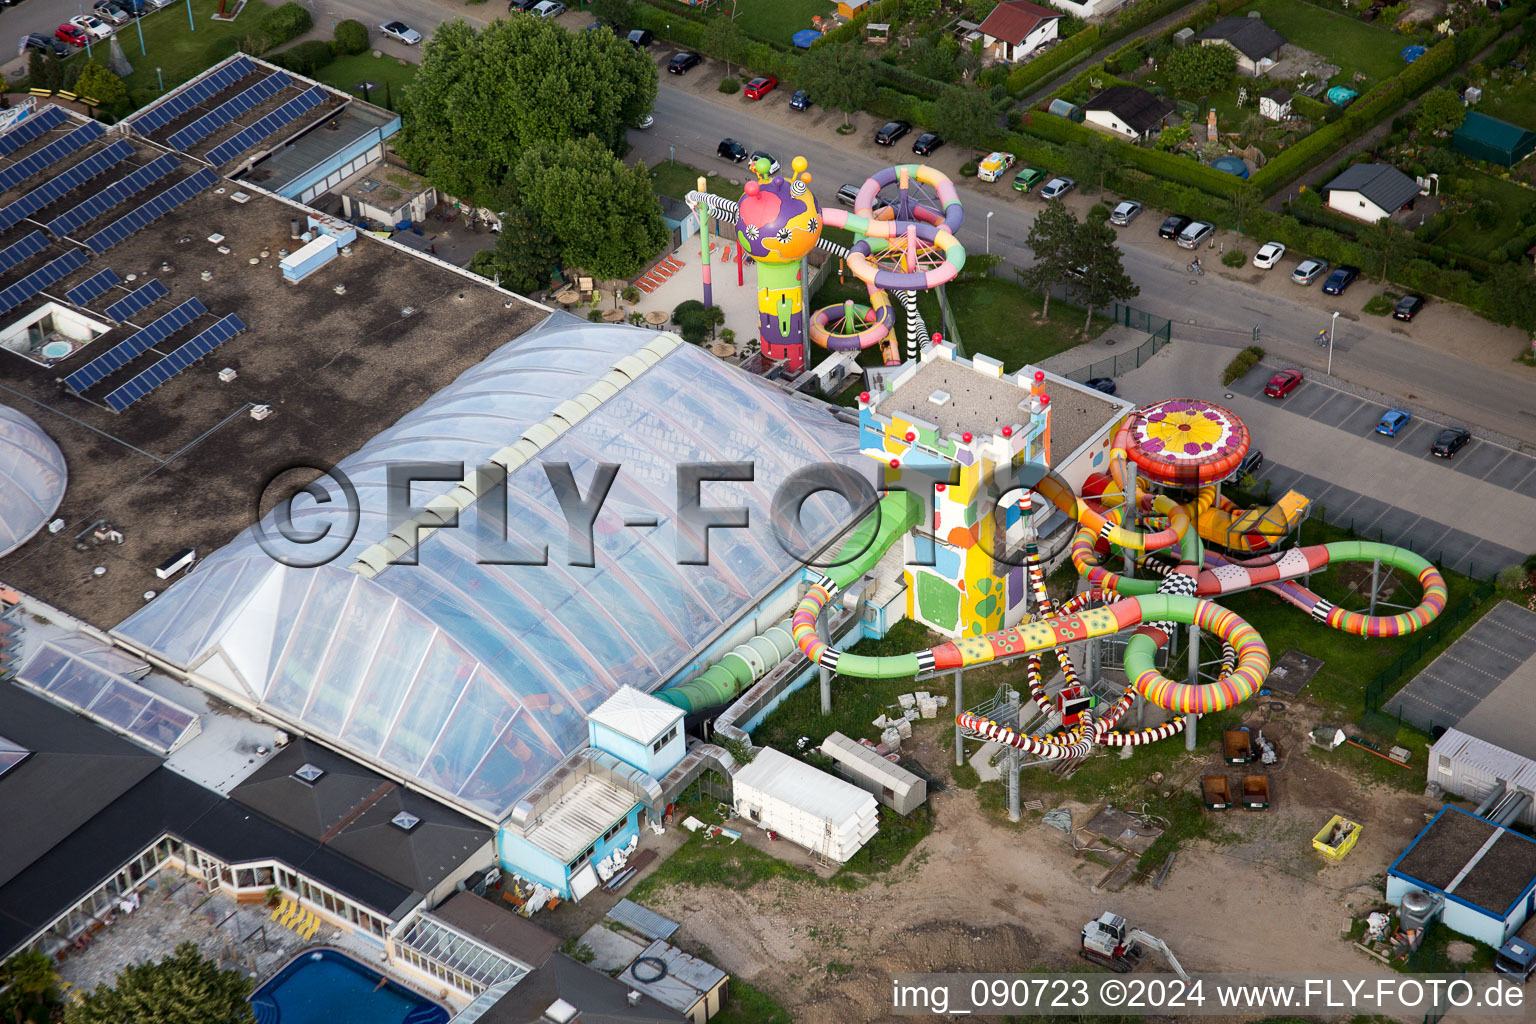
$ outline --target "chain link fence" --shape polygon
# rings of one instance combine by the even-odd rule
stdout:
[[[1068,379],[1080,383],[1099,377],[1115,377],[1137,368],[1168,344],[1171,337],[1171,321],[1131,306],[1115,303],[1113,310],[1113,317],[1117,325],[1122,325],[1146,334],[1147,338],[1134,348],[1119,352],[1110,358],[1063,375]]]

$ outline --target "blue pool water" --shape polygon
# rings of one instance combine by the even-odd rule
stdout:
[[[444,1024],[450,1016],[445,1009],[389,980],[380,987],[381,974],[347,956],[327,949],[299,955],[250,997],[258,1024]]]

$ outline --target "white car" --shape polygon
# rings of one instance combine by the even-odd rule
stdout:
[[[1285,245],[1277,242],[1268,242],[1259,248],[1252,261],[1254,266],[1263,269],[1269,269],[1273,268],[1286,251]]]
[[[773,174],[778,172],[780,168],[780,163],[772,154],[766,151],[759,150],[752,153],[749,163],[749,167],[755,167],[758,159],[766,159],[769,163],[769,173]]]
[[[70,18],[69,23],[80,28],[96,39],[106,39],[112,34],[112,28],[99,19],[90,15],[82,14]]]
[[[654,114],[645,114],[633,127],[643,130],[651,128],[655,124]]]
[[[407,45],[414,45],[420,43],[422,39],[421,34],[400,21],[392,21],[380,25],[380,30],[386,37],[394,39]]]
[[[146,4],[153,9],[159,9],[170,6],[176,0],[145,0]]]
[[[543,0],[532,9],[531,13],[542,18],[555,18],[566,12],[567,6],[558,0]]]

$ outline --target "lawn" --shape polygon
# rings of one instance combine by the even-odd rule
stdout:
[[[1524,239],[1529,231],[1522,219],[1531,210],[1536,208],[1536,194],[1513,182],[1503,180],[1479,171],[1464,168],[1455,174],[1456,183],[1453,195],[1478,205],[1487,200],[1494,205],[1494,212],[1484,217],[1475,210],[1446,218],[1450,223],[1446,231],[1428,241],[1451,250],[1486,259],[1499,252],[1513,239]]]
[[[993,276],[954,283],[946,291],[965,354],[972,355],[979,353],[1001,360],[1009,373],[1080,344],[1084,310],[1061,301],[1053,301],[1050,321],[1036,322],[1042,306],[1038,296],[1014,282]],[[919,294],[919,309],[931,331],[945,333],[936,294],[927,292]],[[1107,318],[1095,316],[1094,333],[1109,326]]]
[[[1405,43],[1404,39],[1385,28],[1366,23],[1351,15],[1331,11],[1300,0],[1257,0],[1238,12],[1236,16],[1244,16],[1255,10],[1262,12],[1264,21],[1292,43],[1318,54],[1341,68],[1341,75],[1333,79],[1333,84],[1344,84],[1363,92],[1367,88],[1396,75],[1406,66],[1399,55]],[[1351,77],[1357,71],[1363,73],[1367,80],[1363,87],[1352,84]]]
[[[1527,71],[1512,79],[1490,80],[1484,89],[1483,97],[1476,108],[1482,113],[1505,120],[1529,129],[1536,130],[1536,78]],[[1501,73],[1506,76],[1514,74],[1513,69],[1505,68]]]
[[[663,161],[650,169],[654,192],[681,201],[685,199],[688,193],[696,188],[698,176],[705,173],[685,163]],[[710,193],[734,199],[741,195],[741,185],[731,185],[727,179],[711,173],[706,176]]]
[[[826,17],[836,13],[836,5],[828,0],[735,0],[735,21],[748,34],[768,41],[788,46],[795,31],[812,28],[812,16]],[[732,4],[726,3],[716,8],[729,14]]]
[[[365,80],[377,87],[370,91],[370,102],[398,111],[405,88],[417,72],[418,65],[409,62],[402,66],[399,60],[389,57],[374,58],[370,53],[366,53],[337,58],[333,63],[322,69],[314,76],[320,81],[337,89],[361,96],[363,91],[356,87]]]
[[[234,23],[214,22],[210,16],[217,13],[219,0],[190,0],[196,30],[190,30],[185,2],[153,12],[144,18],[120,27],[118,33],[124,54],[134,69],[125,81],[136,108],[161,96],[160,77],[167,91],[190,79],[228,54],[222,53],[216,58],[210,55],[216,43],[231,39],[240,40],[250,33],[267,9],[277,5],[251,0]],[[105,63],[106,46],[92,46],[96,60]]]

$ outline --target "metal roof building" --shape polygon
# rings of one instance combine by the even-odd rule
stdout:
[[[905,815],[926,801],[926,782],[920,777],[840,732],[834,732],[824,740],[819,750],[837,762],[840,773],[850,782],[874,796],[877,801]]]
[[[620,982],[680,1012],[696,1024],[702,1024],[718,1012],[725,999],[728,976],[724,971],[665,942],[657,939],[617,977]]]
[[[1510,167],[1531,155],[1536,149],[1536,131],[1474,111],[1466,113],[1465,119],[1452,136],[1452,148],[1472,158]]]

